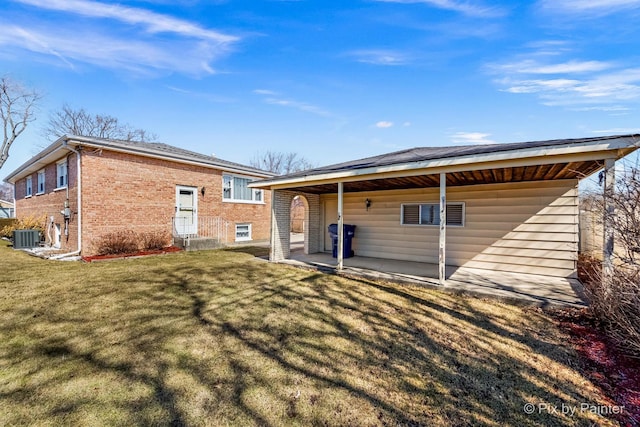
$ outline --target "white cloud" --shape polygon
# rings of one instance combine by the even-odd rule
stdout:
[[[452,142],[458,144],[493,144],[497,142],[486,138],[492,134],[485,133],[475,132],[458,132],[450,136]]]
[[[409,56],[406,54],[398,51],[388,50],[377,50],[360,50],[347,53],[347,56],[352,57],[358,62],[378,65],[393,66],[404,65],[410,62]]]
[[[498,17],[503,16],[507,13],[502,9],[495,7],[485,6],[476,1],[437,0],[375,0],[381,2],[408,4],[425,4],[425,5],[437,8],[461,13],[465,15],[477,17]]]
[[[143,74],[152,74],[158,71],[164,71],[198,75],[214,73],[212,63],[230,51],[232,44],[239,38],[205,28],[191,22],[142,9],[83,0],[17,0],[24,4],[66,14],[51,22],[45,22],[42,13],[28,22],[6,22],[6,17],[0,21],[0,45],[6,51],[14,50],[24,56],[25,51],[33,53],[43,58],[54,57],[70,68],[76,68],[77,63],[85,63],[104,68],[132,71]],[[157,37],[158,33],[164,33],[162,40]],[[62,19],[67,25],[60,25]]]
[[[226,43],[237,41],[237,37],[227,35],[204,28],[194,23],[143,9],[123,6],[116,4],[108,4],[85,0],[15,0],[21,3],[44,9],[66,12],[93,18],[105,18],[117,20],[124,23],[144,26],[151,33],[172,33],[194,38],[213,41],[221,43]]]
[[[618,134],[639,134],[640,132],[640,128],[614,128],[610,129],[592,131],[594,132],[592,133],[609,135]]]
[[[640,8],[640,0],[541,0],[539,3],[543,9],[558,12],[572,14],[579,14],[583,15],[588,14],[600,16],[626,10]]]
[[[375,124],[375,126],[378,128],[389,128],[393,126],[394,124],[393,122],[387,121],[380,121]]]
[[[603,111],[618,112],[629,103],[636,103],[640,101],[640,68],[625,68],[624,64],[607,61],[591,60],[542,61],[538,52],[532,52],[527,57],[523,55],[515,60],[486,66],[487,72],[500,76],[495,79],[502,91],[517,94],[533,94],[538,97],[543,105],[552,106],[561,106],[576,110],[589,107]]]
[[[300,111],[313,114],[324,117],[333,117],[333,114],[315,105],[291,99],[284,98],[274,91],[263,89],[255,89],[253,93],[264,96],[263,101],[268,104],[273,105],[296,109]]]
[[[586,107],[572,108],[572,110],[577,111],[596,111],[617,112],[626,112],[632,110],[628,107],[627,107],[619,105],[613,105],[611,106],[596,106]]]
[[[60,60],[67,66],[74,68],[73,61],[83,62],[104,68],[127,70],[142,74],[148,74],[160,70],[174,71],[189,74],[215,73],[209,64],[221,54],[214,49],[212,50],[205,46],[178,40],[170,43],[160,44],[151,41],[119,38],[96,29],[90,34],[79,35],[77,28],[26,28],[0,23],[0,46],[4,45],[9,49],[20,49],[47,56],[52,55]]]
[[[556,74],[579,73],[588,73],[612,68],[614,64],[602,61],[579,61],[573,60],[561,63],[550,64],[541,63],[536,60],[527,59],[522,61],[492,66],[496,69],[500,69],[504,71],[525,74]]]
[[[255,89],[253,92],[253,93],[261,95],[265,95],[274,96],[278,95],[278,93],[274,91],[265,89]]]
[[[411,122],[407,122],[409,121],[403,123],[404,128],[405,127],[407,127],[411,126]]]

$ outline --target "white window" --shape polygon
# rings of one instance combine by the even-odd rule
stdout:
[[[37,189],[37,194],[44,194],[45,192],[45,172],[45,170],[38,171],[37,178],[37,182],[38,186]]]
[[[401,208],[401,223],[404,225],[431,225],[436,226],[440,225],[440,207],[438,203],[430,203],[426,204],[403,204]],[[464,226],[465,210],[465,206],[463,202],[446,203],[446,217],[448,226]]]
[[[26,192],[25,194],[28,198],[28,196],[32,196],[33,192],[32,183],[32,177],[30,176],[26,178]]]
[[[236,241],[247,241],[252,240],[251,233],[251,224],[236,224],[236,229],[235,233],[236,237]]]
[[[249,183],[255,180],[255,179],[231,175],[223,175],[223,200],[227,201],[263,203],[263,190],[257,189],[252,189],[248,187]]]
[[[62,188],[68,186],[67,164],[66,160],[65,160],[58,163],[57,164],[57,180],[56,184],[57,188]]]

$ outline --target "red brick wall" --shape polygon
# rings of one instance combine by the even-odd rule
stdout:
[[[19,220],[28,217],[42,218],[44,225],[44,230],[47,242],[50,243],[53,238],[54,229],[51,223],[51,216],[54,224],[59,224],[62,232],[61,243],[61,250],[68,252],[77,250],[77,177],[76,154],[70,153],[69,155],[60,157],[59,159],[43,168],[45,172],[45,190],[43,194],[38,194],[37,172],[32,174],[32,197],[26,197],[26,176],[15,183],[16,215]],[[67,157],[68,179],[68,188],[57,189],[57,162]],[[64,218],[61,212],[64,208],[67,195],[72,213],[68,228],[68,236],[64,234],[65,225]]]
[[[198,203],[198,217],[220,217],[230,222],[228,233],[229,243],[235,241],[235,223],[252,223],[252,240],[268,239],[270,231],[270,194],[265,192],[265,204],[230,203],[222,201],[222,171],[198,166],[182,164],[169,161],[104,150],[92,151],[88,149],[82,152],[83,255],[94,253],[96,240],[106,233],[125,229],[139,232],[152,231],[165,231],[169,234],[172,228],[171,220],[175,213],[176,199],[176,186],[197,187]],[[205,195],[201,194],[201,188],[205,186]]]

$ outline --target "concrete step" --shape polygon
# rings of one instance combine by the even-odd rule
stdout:
[[[200,237],[189,237],[185,238],[181,237],[174,237],[174,245],[182,248],[187,251],[194,251],[201,250],[216,249],[220,248],[224,246],[219,240],[214,238]]]

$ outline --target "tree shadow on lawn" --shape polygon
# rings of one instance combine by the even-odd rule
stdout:
[[[49,311],[25,329],[37,342],[27,344],[16,342],[3,358],[14,360],[22,357],[38,359],[19,388],[2,390],[1,399],[20,405],[35,398],[46,400],[42,415],[66,422],[86,422],[87,412],[107,423],[182,425],[430,425],[577,425],[605,424],[609,421],[582,410],[570,415],[561,413],[562,405],[579,408],[581,403],[602,404],[592,386],[572,368],[576,359],[560,345],[562,338],[548,319],[536,311],[418,288],[336,277],[280,265],[248,262],[245,258],[219,265],[194,267],[186,263],[138,271],[142,276],[118,279],[123,294],[113,300],[97,291]],[[533,414],[525,413],[525,404],[533,404]]]

